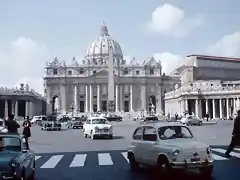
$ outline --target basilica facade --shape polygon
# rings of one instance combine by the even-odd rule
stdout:
[[[150,106],[153,107],[156,113],[164,113],[164,93],[173,90],[176,83],[180,81],[180,79],[162,74],[161,62],[151,58],[148,60],[141,63],[134,58],[128,63],[124,59],[122,49],[118,42],[109,35],[107,26],[103,24],[100,30],[100,36],[93,41],[87,49],[84,59],[81,62],[74,58],[70,64],[56,58],[51,62],[47,63],[46,68],[46,73],[44,78],[45,82],[45,93],[47,104],[47,113],[50,114],[57,111],[61,113],[78,112],[86,112],[107,111],[109,84],[109,71],[108,64],[109,60],[113,61],[113,76],[114,85],[112,89],[115,98],[114,109],[117,112],[128,112],[149,110]]]

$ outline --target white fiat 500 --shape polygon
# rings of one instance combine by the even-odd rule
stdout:
[[[179,123],[158,123],[154,124],[149,124],[140,126],[136,128],[133,134],[131,145],[128,151],[128,157],[131,169],[135,170],[139,168],[139,164],[148,165],[158,167],[162,171],[174,169],[183,169],[198,168],[201,174],[205,176],[211,176],[213,169],[213,163],[212,152],[209,146],[198,141],[194,137],[190,129],[186,126]]]
[[[106,118],[100,117],[91,117],[87,119],[84,124],[83,127],[84,136],[87,137],[92,137],[90,138],[95,139],[97,137],[106,137],[113,138],[113,128],[111,124],[110,125]]]

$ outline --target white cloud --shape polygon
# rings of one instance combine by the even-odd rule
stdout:
[[[174,54],[172,54],[168,52],[165,52],[161,53],[156,53],[155,52],[154,57],[156,60],[160,60],[162,65],[162,72],[166,74],[170,74],[172,72],[177,68],[182,65],[186,63],[186,58],[183,58],[182,56]]]
[[[46,46],[42,43],[36,42],[29,38],[21,37],[9,45],[6,51],[0,51],[0,67],[1,85],[9,87],[16,87],[21,83],[25,83],[29,84],[30,88],[31,88],[40,93],[43,93],[43,82],[42,78],[44,74],[44,69],[47,60],[51,57]]]
[[[196,15],[191,17],[187,17],[184,11],[184,10],[181,9],[168,3],[164,3],[163,5],[159,6],[152,12],[151,19],[150,23],[147,25],[151,28],[150,29],[156,32],[160,32],[161,34],[169,36],[180,37],[184,36],[197,27],[201,25],[204,21],[204,15]]]
[[[207,48],[207,52],[212,55],[219,56],[225,56],[236,57],[240,57],[240,31],[227,35],[224,36],[214,44],[213,44]]]

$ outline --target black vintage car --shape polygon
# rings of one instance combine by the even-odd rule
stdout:
[[[154,123],[159,122],[159,120],[157,116],[145,116],[147,117],[143,117],[140,122],[140,124],[149,123]]]
[[[87,116],[83,116],[81,117],[74,117],[72,121],[72,127],[73,129],[77,128],[81,128],[82,130],[84,122],[87,120]]]
[[[34,180],[35,178],[35,156],[33,152],[27,147],[29,147],[25,140],[20,136],[16,134],[1,134],[0,132],[0,179],[25,179]]]
[[[115,121],[119,122],[123,120],[122,117],[114,114],[110,114],[112,115],[106,115],[105,118],[109,121]]]

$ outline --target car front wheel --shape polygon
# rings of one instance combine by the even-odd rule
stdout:
[[[202,124],[201,120],[198,124],[200,127]]]
[[[207,166],[209,167],[205,167],[199,168],[201,175],[205,176],[206,177],[211,177],[213,172],[213,166]]]
[[[139,169],[139,163],[137,162],[136,161],[134,156],[131,152],[129,155],[128,153],[129,164],[132,171],[135,171]]]

